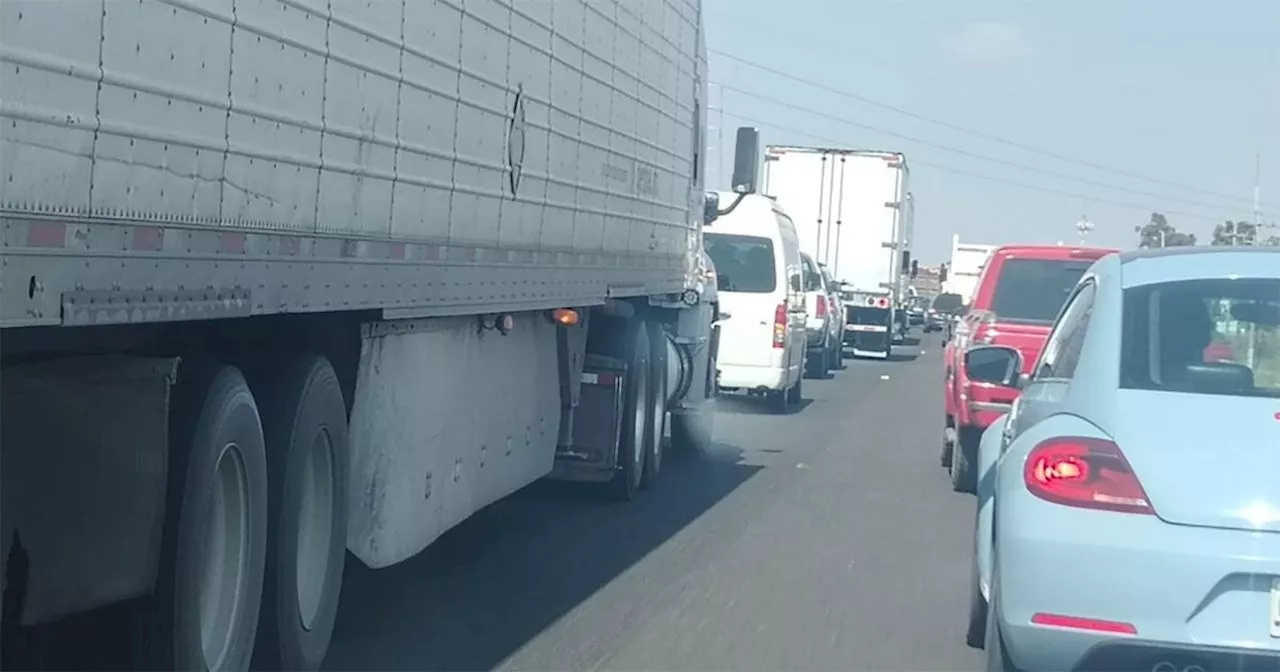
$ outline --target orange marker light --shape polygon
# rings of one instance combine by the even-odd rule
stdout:
[[[562,326],[574,326],[579,323],[580,317],[577,311],[565,308],[559,308],[552,311],[552,320],[556,323]]]

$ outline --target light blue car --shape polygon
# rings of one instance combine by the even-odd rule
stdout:
[[[1280,670],[1280,248],[1178,248],[1108,255],[1096,263],[1072,291],[1030,376],[1022,375],[1018,352],[1004,347],[979,347],[966,354],[970,378],[1021,388],[1013,409],[984,432],[978,454],[978,515],[968,641],[986,649],[988,670],[1151,670],[1155,672],[1213,672],[1217,670]]]

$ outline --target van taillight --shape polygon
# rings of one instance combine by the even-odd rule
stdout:
[[[822,318],[826,317],[828,309],[826,297],[820,293],[816,298],[815,317]]]
[[[773,348],[777,349],[781,349],[785,347],[785,340],[787,328],[788,314],[788,307],[785,301],[777,305],[775,310],[775,314],[773,340]]]

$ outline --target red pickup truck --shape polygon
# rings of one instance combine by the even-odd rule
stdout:
[[[1021,352],[1026,373],[1036,362],[1058,313],[1070,292],[1094,261],[1117,250],[1081,247],[1012,245],[995,248],[982,270],[971,302],[957,324],[954,336],[945,347],[945,428],[942,465],[949,468],[954,490],[973,493],[976,483],[973,467],[982,431],[1009,409],[1018,393],[1015,389],[987,383],[970,382],[964,370],[964,354],[969,347],[984,345],[1002,345],[1015,348]]]

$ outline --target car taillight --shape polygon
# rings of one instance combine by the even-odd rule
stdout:
[[[1139,481],[1117,445],[1111,441],[1081,437],[1060,437],[1042,441],[1029,452],[1024,469],[1024,484],[1032,494],[1047,501],[1069,506],[1132,513],[1153,515],[1154,511]]]
[[[785,301],[777,305],[775,310],[775,314],[773,338],[773,348],[780,349],[785,347],[785,339],[787,327],[787,321],[788,315],[787,304]]]
[[[820,294],[816,298],[815,317],[822,318],[826,317],[828,307],[826,297]]]

